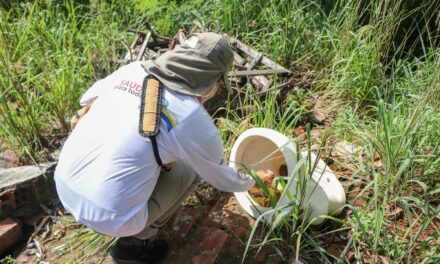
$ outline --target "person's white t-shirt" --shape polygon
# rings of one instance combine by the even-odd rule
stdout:
[[[139,134],[139,119],[140,99],[143,80],[147,74],[138,61],[122,67],[106,78],[95,83],[81,98],[80,104],[85,105],[91,100],[95,99],[89,111],[79,122],[65,143],[61,152],[55,175],[56,186],[61,201],[65,207],[78,221],[103,234],[120,237],[135,235],[144,228],[148,218],[147,202],[155,186],[160,170],[153,154],[150,139]],[[255,182],[250,178],[244,178],[226,164],[221,138],[217,129],[209,115],[195,97],[180,94],[165,88],[163,96],[163,107],[161,113],[161,127],[157,139],[160,156],[164,164],[179,160],[190,166],[205,180],[218,189],[231,192],[248,190]]]

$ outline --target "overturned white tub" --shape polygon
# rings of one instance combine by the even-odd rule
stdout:
[[[304,166],[308,166],[307,159],[307,152],[301,153],[304,165],[300,168],[297,164],[297,154],[295,144],[284,135],[274,130],[263,128],[252,128],[241,134],[234,144],[231,152],[229,165],[236,169],[248,168],[253,170],[268,169],[274,172],[276,176],[289,176],[294,177],[288,187],[288,191],[283,192],[277,203],[277,207],[281,207],[292,202],[292,195],[296,195],[295,202],[299,203],[301,195],[297,190],[298,180],[298,169],[304,170]],[[309,209],[309,220],[314,224],[320,224],[324,219],[317,216],[335,214],[340,212],[345,203],[345,192],[337,178],[327,166],[324,161],[319,160],[311,178],[305,181],[306,192],[303,196],[302,206]],[[248,192],[237,192],[235,195],[241,207],[251,216],[255,218],[270,210],[270,207],[263,207],[254,201]],[[272,219],[272,213],[267,213],[264,218],[269,221]],[[315,163],[316,155],[311,154],[312,166]],[[281,211],[287,211],[292,210],[292,206],[287,206]],[[288,192],[291,194],[289,199]]]

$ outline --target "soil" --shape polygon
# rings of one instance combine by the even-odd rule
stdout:
[[[248,190],[248,192],[252,199],[254,201],[261,206],[266,207],[270,207],[271,199],[271,197],[276,197],[276,201],[278,202],[280,198],[281,194],[281,191],[277,190],[276,189],[272,187],[268,187],[269,193],[270,194],[266,194],[261,187],[257,186],[255,186]]]
[[[253,201],[263,207],[271,207],[271,201],[272,197],[274,197],[276,201],[277,202],[278,202],[281,196],[282,191],[273,187],[267,186],[269,193],[266,193],[260,186],[256,185],[255,186],[249,189],[248,192],[249,195]],[[279,175],[275,175],[275,177],[282,176],[287,176],[288,174],[286,162],[280,165],[280,167],[275,171],[279,172]]]
[[[233,195],[229,193],[220,193],[205,183],[200,185],[197,191],[200,194],[193,193],[185,203],[184,208],[192,208],[196,210],[196,220],[191,230],[185,238],[176,236],[175,223],[180,214],[176,214],[165,226],[160,229],[159,236],[166,239],[169,243],[169,253],[166,259],[163,263],[168,264],[177,264],[194,263],[193,260],[200,252],[200,247],[202,242],[206,236],[206,232],[213,230],[222,230],[228,233],[228,238],[223,246],[221,251],[217,257],[215,263],[240,263],[245,249],[245,245],[255,220],[251,218],[242,211]],[[36,241],[40,241],[40,246],[45,254],[38,261],[46,261],[50,263],[101,263],[112,264],[113,262],[107,257],[105,252],[79,262],[75,260],[81,257],[79,248],[73,253],[62,254],[64,250],[56,250],[71,243],[68,237],[78,235],[78,232],[83,232],[80,225],[63,221],[59,221],[48,225],[50,231],[49,235],[45,237],[38,236]],[[264,254],[257,254],[257,249],[251,249],[248,253],[244,263],[248,264],[252,263],[267,263],[268,256],[271,255],[272,263],[280,263],[281,259],[276,257],[277,252],[270,248],[264,248]],[[29,261],[36,260],[36,255],[25,257]],[[197,201],[198,197],[203,197],[206,201]],[[256,259],[262,259],[261,262],[256,261]],[[259,235],[258,233],[255,238],[258,239]],[[212,203],[215,198],[216,202]]]

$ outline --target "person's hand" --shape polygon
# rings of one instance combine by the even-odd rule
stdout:
[[[91,106],[95,99],[93,99],[85,106],[79,110],[75,112],[73,117],[72,117],[70,121],[71,129],[72,130],[74,129],[79,121],[89,110]]]
[[[81,117],[80,117],[78,112],[75,112],[73,116],[70,120],[71,131],[72,130],[75,128]]]
[[[268,170],[259,170],[255,172],[265,184],[265,185],[270,186],[271,186],[274,179],[275,175],[272,171]]]

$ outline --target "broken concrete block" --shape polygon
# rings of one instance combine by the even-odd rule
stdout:
[[[32,216],[40,211],[40,204],[48,203],[56,193],[53,177],[53,173],[55,168],[55,163],[44,164],[4,169],[0,169],[0,220],[9,217],[22,218]]]

